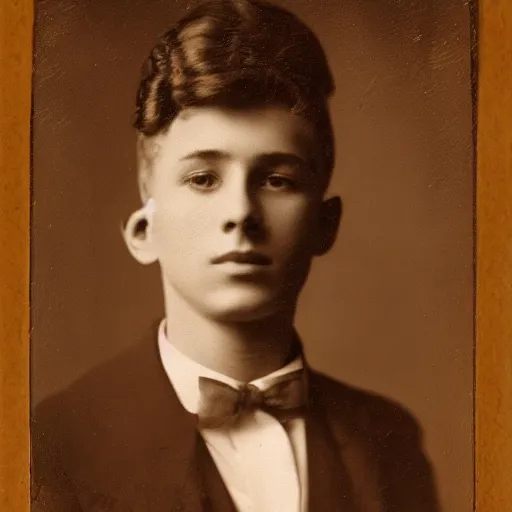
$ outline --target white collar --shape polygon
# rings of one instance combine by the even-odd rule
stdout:
[[[189,358],[177,349],[167,338],[165,330],[165,318],[160,324],[158,334],[158,343],[161,361],[181,403],[188,412],[196,414],[198,409],[199,399],[199,377],[208,377],[237,388],[243,383],[205,367]],[[302,356],[299,354],[295,359],[280,369],[279,369],[250,383],[261,389],[266,389],[272,385],[277,377],[302,369],[304,365]]]

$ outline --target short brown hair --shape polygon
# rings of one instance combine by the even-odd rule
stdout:
[[[334,91],[334,83],[323,48],[314,33],[294,15],[286,10],[261,0],[212,0],[201,3],[164,35],[153,49],[144,66],[143,75],[138,92],[134,125],[142,137],[156,135],[167,128],[183,108],[198,106],[221,106],[239,108],[269,105],[279,105],[313,122],[318,132],[326,169],[330,173],[334,164],[334,142],[327,102]]]

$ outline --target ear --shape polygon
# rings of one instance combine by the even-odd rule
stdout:
[[[320,256],[326,253],[331,249],[335,242],[339,228],[342,216],[342,202],[340,196],[335,196],[326,200],[322,203],[319,220],[318,233],[315,250],[315,255]]]
[[[128,249],[132,256],[140,263],[146,265],[153,263],[157,260],[157,256],[151,236],[152,224],[152,215],[146,206],[131,214],[123,230],[123,236]]]

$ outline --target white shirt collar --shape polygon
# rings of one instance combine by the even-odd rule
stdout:
[[[227,384],[233,387],[237,388],[243,383],[201,365],[180,352],[167,338],[165,330],[165,318],[159,325],[158,340],[159,350],[162,363],[181,403],[188,412],[196,414],[198,409],[199,399],[199,377],[207,377]],[[277,377],[304,368],[303,357],[299,354],[295,359],[283,367],[261,378],[255,380],[250,383],[261,389],[265,389],[271,386]]]

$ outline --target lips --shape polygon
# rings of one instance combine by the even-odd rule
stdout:
[[[220,264],[230,262],[241,264],[258,265],[270,265],[272,261],[269,257],[261,253],[253,251],[242,252],[240,251],[231,251],[213,259],[212,262],[214,264]]]

